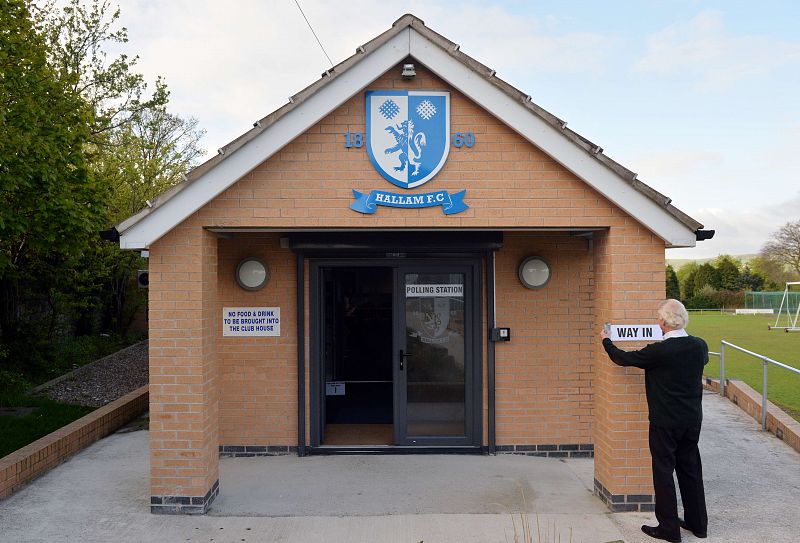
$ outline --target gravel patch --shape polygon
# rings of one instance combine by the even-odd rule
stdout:
[[[75,370],[64,379],[42,387],[40,391],[58,402],[76,404],[93,407],[99,407],[107,404],[130,392],[148,384],[149,375],[148,360],[148,340],[139,343],[112,354]]]

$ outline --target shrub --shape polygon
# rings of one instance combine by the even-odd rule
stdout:
[[[19,394],[31,388],[31,382],[20,372],[10,370],[0,369],[0,404],[4,403],[1,396]]]
[[[741,291],[721,290],[712,295],[711,297],[717,305],[715,307],[725,308],[729,309],[736,308],[740,308],[745,306],[745,293]]]
[[[685,305],[687,309],[716,309],[720,308],[720,305],[716,298],[718,291],[709,285],[705,285],[697,291],[694,296],[685,301]]]

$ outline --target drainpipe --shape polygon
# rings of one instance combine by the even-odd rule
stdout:
[[[305,426],[306,412],[305,405],[306,401],[305,394],[305,309],[304,291],[305,287],[304,280],[305,276],[304,267],[304,256],[302,252],[297,252],[297,271],[296,280],[297,298],[296,302],[297,324],[297,372],[298,378],[297,387],[298,409],[298,455],[302,457],[306,455],[306,445]]]
[[[487,251],[486,255],[487,277],[487,318],[488,322],[487,339],[487,360],[488,414],[488,450],[489,454],[496,454],[496,445],[495,372],[495,343],[491,337],[491,332],[494,328],[496,324],[495,289],[495,255],[494,251]]]

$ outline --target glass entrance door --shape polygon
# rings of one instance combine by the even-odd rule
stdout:
[[[466,267],[434,267],[397,268],[395,279],[395,346],[396,360],[394,372],[395,392],[395,440],[398,445],[462,446],[474,445],[473,400],[473,316],[473,285],[472,268]]]

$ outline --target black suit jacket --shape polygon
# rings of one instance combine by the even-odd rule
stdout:
[[[603,339],[603,345],[610,359],[617,365],[638,367],[645,371],[645,381],[650,423],[665,428],[679,428],[699,425],[702,421],[702,375],[704,366],[708,361],[708,346],[703,339],[692,336],[670,338],[660,342],[653,343],[640,350],[628,352],[618,349],[609,338]]]

